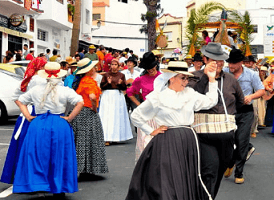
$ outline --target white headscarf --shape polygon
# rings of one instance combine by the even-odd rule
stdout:
[[[44,95],[43,96],[42,100],[40,104],[40,108],[43,108],[44,107],[47,96],[51,93],[51,98],[53,103],[55,103],[58,107],[58,100],[59,100],[57,91],[56,86],[62,82],[62,78],[57,78],[55,79],[47,79],[48,82],[46,86]]]
[[[169,79],[177,75],[179,73],[165,72],[161,74],[154,80],[154,91],[156,91],[160,92],[164,90],[164,89],[168,87],[168,83]]]

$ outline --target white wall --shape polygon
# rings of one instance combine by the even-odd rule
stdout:
[[[143,3],[143,1],[138,1],[128,0],[128,3],[117,2],[119,1],[117,0],[111,1],[109,7],[105,7],[105,21],[124,23],[134,24],[138,24],[140,25],[135,25],[117,24],[105,22],[105,26],[101,26],[101,28],[92,32],[93,36],[92,41],[96,44],[102,44],[108,47],[119,49],[129,48],[133,50],[138,56],[142,56],[147,50],[147,37],[144,32],[141,34],[139,30],[141,28],[141,24],[146,24],[141,19],[141,13],[146,13],[146,7]]]
[[[51,51],[51,55],[54,48],[60,51],[58,52],[64,60],[66,56],[69,56],[70,52],[69,46],[70,48],[71,31],[68,31],[55,28],[41,22],[38,22],[37,26],[37,30],[39,28],[43,30],[47,31],[48,35],[47,36],[47,41],[38,40],[36,35],[36,42],[35,42],[37,45],[37,53],[41,53],[43,52],[38,52],[40,48],[40,50],[44,50],[44,51],[49,48]],[[54,44],[55,42],[60,44],[60,49],[57,49]]]

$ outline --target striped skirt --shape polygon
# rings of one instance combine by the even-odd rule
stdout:
[[[137,162],[141,154],[147,145],[153,137],[153,136],[145,134],[140,128],[137,128],[137,139],[135,151],[135,163]],[[155,121],[155,120],[152,119],[147,122],[154,130],[158,128],[159,127]]]

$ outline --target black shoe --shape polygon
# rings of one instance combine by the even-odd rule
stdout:
[[[255,147],[252,147],[248,152],[246,159],[247,162],[255,151],[256,150]]]
[[[58,200],[57,199],[59,200],[60,198],[60,200],[63,199],[65,199],[65,193],[56,193],[58,194],[53,194],[54,199]]]

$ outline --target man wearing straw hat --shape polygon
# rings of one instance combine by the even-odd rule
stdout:
[[[210,109],[200,111],[195,114],[195,120],[193,126],[197,133],[200,142],[201,154],[201,163],[202,173],[201,171],[202,178],[213,199],[216,197],[224,173],[231,159],[233,154],[234,136],[234,132],[237,128],[235,120],[235,116],[238,107],[244,105],[244,97],[239,84],[235,78],[228,73],[223,72],[224,60],[228,59],[228,55],[223,51],[220,43],[209,42],[208,45],[203,46],[201,51],[204,56],[203,58],[206,65],[205,69],[193,73],[198,79],[190,81],[190,85],[197,91],[204,94],[208,91],[208,79],[207,74],[209,69],[208,64],[214,61],[217,65],[217,69],[215,78],[218,83],[218,96],[219,96],[217,105]]]
[[[250,143],[249,144],[251,127],[254,119],[254,113],[252,104],[253,100],[259,98],[265,94],[265,89],[258,75],[254,71],[242,66],[244,58],[242,51],[238,49],[235,49],[230,52],[229,57],[227,61],[229,64],[229,68],[223,69],[227,72],[230,72],[238,81],[241,87],[245,97],[244,100],[245,105],[238,111],[236,116],[237,126],[237,130],[235,133],[235,140],[236,148],[234,152],[233,158],[228,169],[226,170],[225,177],[228,177],[232,174],[234,165],[236,166],[235,173],[235,183],[240,184],[244,183],[243,172],[244,166],[246,161],[251,155],[255,151],[255,147]]]
[[[95,54],[96,47],[94,45],[90,45],[89,47],[89,51],[84,55],[84,58],[89,58],[92,62],[94,60],[98,60],[98,57],[96,53]]]

